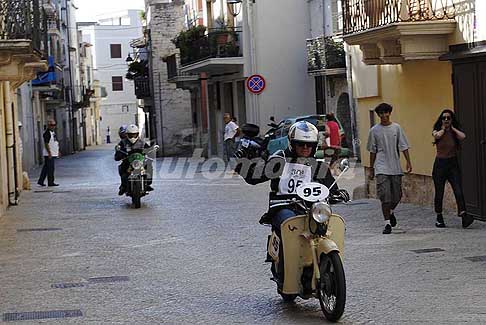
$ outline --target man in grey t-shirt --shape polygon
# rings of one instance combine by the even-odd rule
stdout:
[[[384,234],[390,234],[392,229],[397,223],[394,211],[400,201],[402,195],[401,180],[403,173],[400,163],[400,152],[403,152],[407,162],[406,171],[408,173],[412,172],[412,167],[408,150],[409,145],[403,129],[396,123],[391,122],[390,117],[393,108],[390,104],[383,103],[374,108],[380,119],[380,124],[376,125],[370,129],[368,140],[367,149],[370,153],[370,163],[371,167],[370,180],[376,176],[377,195],[382,204],[382,210],[385,221],[385,225]]]

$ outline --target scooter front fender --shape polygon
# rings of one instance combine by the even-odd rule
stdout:
[[[327,255],[328,254],[333,251],[337,251],[339,254],[340,252],[338,245],[335,242],[328,238],[320,238],[316,240],[318,241],[317,245],[317,255],[318,257],[323,253]]]

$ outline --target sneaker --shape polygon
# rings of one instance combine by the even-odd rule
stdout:
[[[395,227],[397,225],[397,221],[395,216],[394,213],[390,215],[390,223],[391,227]]]
[[[466,213],[463,213],[462,216],[462,227],[465,228],[469,227],[474,221],[474,218]]]
[[[120,187],[119,190],[118,195],[121,196],[122,195],[126,192],[124,188],[122,187]]]
[[[151,185],[146,185],[146,191],[153,191],[154,190],[153,187],[149,186]]]
[[[37,185],[43,187],[47,186],[43,183],[38,182]]]
[[[52,184],[48,184],[49,187],[54,187],[59,186],[59,184],[53,183]]]
[[[444,222],[444,220],[442,214],[438,214],[437,217],[436,224],[434,225],[438,228],[445,228],[446,226]]]
[[[383,234],[391,234],[392,230],[392,229],[391,225],[387,224],[384,229],[383,232]]]

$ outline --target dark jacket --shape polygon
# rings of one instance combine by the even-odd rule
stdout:
[[[243,160],[239,160],[236,168],[235,169],[245,180],[249,184],[254,185],[262,183],[270,180],[270,185],[271,191],[269,196],[270,200],[282,198],[282,195],[278,195],[280,177],[283,170],[283,166],[286,162],[303,164],[306,165],[311,166],[312,176],[312,181],[323,184],[329,188],[335,180],[330,171],[327,164],[314,158],[298,158],[289,148],[284,151],[278,151],[266,160],[260,159],[252,161],[251,165],[244,166]],[[331,193],[335,192],[339,189],[335,184],[330,190]],[[285,198],[297,197],[295,195],[285,195]]]
[[[136,150],[141,150],[146,149],[150,147],[145,141],[139,138],[133,145],[128,139],[123,139],[117,144],[120,146],[120,150],[115,151],[115,153],[114,157],[115,161],[119,161],[122,160],[127,157],[126,153],[130,154],[131,151]]]

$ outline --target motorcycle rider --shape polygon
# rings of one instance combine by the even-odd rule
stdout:
[[[126,138],[127,136],[126,132],[127,130],[127,125],[123,125],[121,126],[120,127],[118,132],[120,139],[121,140],[122,140]]]
[[[293,124],[288,132],[289,147],[285,150],[277,151],[266,160],[262,159],[258,162],[252,161],[250,165],[245,167],[240,159],[235,169],[245,180],[248,184],[255,185],[270,180],[269,210],[261,217],[260,224],[270,224],[281,239],[280,225],[286,220],[303,213],[296,205],[283,205],[273,201],[285,199],[297,198],[297,187],[310,182],[318,182],[328,187],[330,191],[331,201],[349,201],[350,197],[347,191],[338,188],[336,184],[329,188],[335,181],[326,163],[322,161],[317,161],[314,157],[318,142],[318,130],[314,125],[306,121],[300,121]],[[241,149],[235,155],[241,158],[251,156],[247,149]],[[278,272],[283,274],[283,261],[279,263]]]
[[[119,127],[118,133],[120,140],[126,139],[127,135],[126,136],[127,125],[123,125]],[[123,178],[122,180],[123,172],[122,164],[120,164],[119,163],[118,168],[120,179],[120,184],[123,184]],[[119,192],[122,188],[122,185],[120,185],[119,190]]]
[[[146,149],[150,147],[144,140],[139,137],[139,130],[137,126],[133,124],[126,127],[126,136],[119,141],[118,146],[119,150],[116,150],[114,160],[118,161],[122,160],[122,162],[119,166],[119,171],[121,179],[121,184],[119,190],[118,195],[123,195],[126,191],[128,183],[129,174],[128,170],[130,165],[127,159],[125,159],[132,150],[140,150]],[[147,182],[146,191],[153,191],[153,188],[151,187],[152,179],[152,168],[151,163],[148,163],[147,168]],[[119,131],[120,137],[122,137],[122,126]]]

